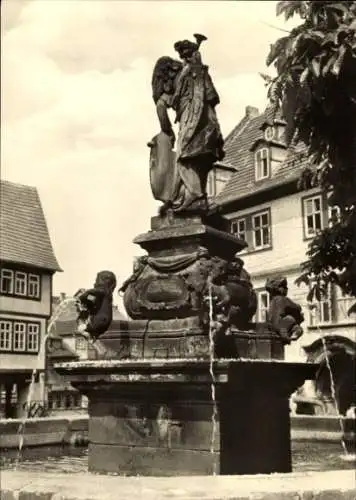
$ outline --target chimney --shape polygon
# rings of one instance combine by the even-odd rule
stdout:
[[[255,118],[259,116],[259,109],[255,107],[251,106],[246,106],[245,111],[245,116],[250,119],[251,119]]]

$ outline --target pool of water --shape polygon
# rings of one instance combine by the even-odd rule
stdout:
[[[73,474],[87,472],[88,448],[52,447],[44,447],[24,449],[16,470],[21,470],[47,472],[52,472],[64,474],[69,473]],[[293,471],[297,472],[310,471],[326,471],[331,470],[354,469],[356,465],[355,455],[350,456],[346,460],[341,445],[337,443],[317,442],[292,442]],[[9,450],[2,454],[0,459],[1,469],[14,469],[16,464],[17,450]]]

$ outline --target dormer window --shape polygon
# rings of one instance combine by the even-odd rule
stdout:
[[[262,148],[255,153],[255,175],[256,181],[262,180],[268,178],[270,175],[270,158],[269,149],[267,148]]]

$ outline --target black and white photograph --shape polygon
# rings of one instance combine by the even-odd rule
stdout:
[[[0,498],[7,500],[356,500],[356,1],[152,0],[1,0],[0,319]]]

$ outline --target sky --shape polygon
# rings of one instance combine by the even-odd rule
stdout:
[[[156,215],[158,206],[150,191],[147,142],[159,131],[151,91],[151,74],[156,60],[163,55],[177,56],[173,49],[174,42],[181,39],[193,39],[193,33],[202,33],[208,37],[201,50],[204,63],[208,64],[221,100],[217,110],[223,134],[227,135],[243,116],[248,104],[263,110],[267,103],[265,86],[259,72],[268,72],[265,63],[270,44],[284,34],[276,28],[289,29],[283,20],[275,15],[276,1],[207,1],[39,0],[2,0],[1,166],[1,178],[38,187],[56,256],[64,272],[54,275],[54,293],[74,293],[78,288],[91,286],[98,270],[109,269],[116,273],[119,285],[131,274],[133,257],[144,252],[131,242],[135,236],[150,230],[150,217]]]

